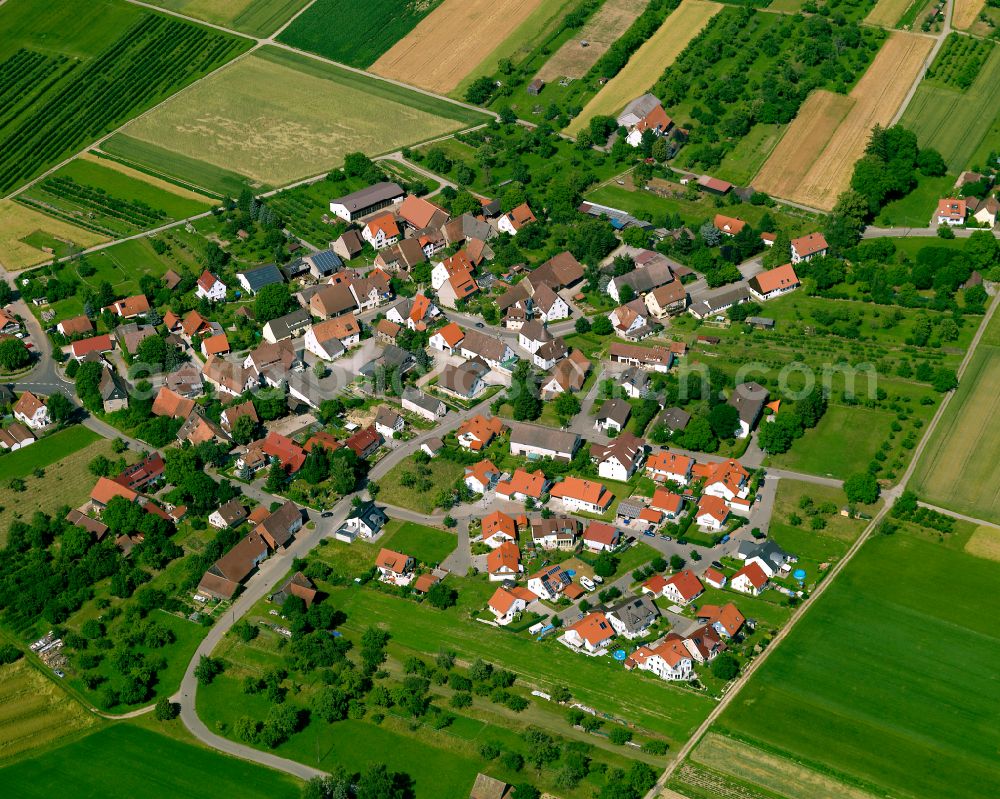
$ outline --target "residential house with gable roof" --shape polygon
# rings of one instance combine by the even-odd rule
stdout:
[[[575,549],[580,528],[580,524],[577,520],[567,516],[552,516],[545,518],[539,516],[531,520],[530,527],[532,542],[534,546],[547,550],[571,550]]]
[[[511,424],[510,451],[512,455],[520,455],[532,459],[549,457],[554,459],[568,461],[572,460],[582,441],[578,434],[567,431],[556,430],[546,426],[515,422]]]
[[[486,566],[490,581],[499,581],[516,580],[523,572],[524,568],[521,562],[520,550],[514,542],[504,542],[487,554]]]
[[[508,589],[502,586],[497,588],[488,602],[488,606],[494,616],[495,623],[502,627],[509,624],[516,618],[518,614],[524,611],[527,605],[538,598],[528,589],[519,585]]]
[[[740,631],[746,622],[745,618],[734,603],[728,603],[722,606],[707,604],[702,605],[696,612],[696,616],[699,622],[708,623],[721,635],[725,637],[735,637]]]
[[[501,481],[496,484],[496,493],[499,499],[518,502],[524,502],[530,499],[537,501],[541,498],[551,484],[540,469],[532,473],[522,468],[517,468],[511,476],[506,480]]]
[[[700,528],[716,532],[721,531],[724,527],[729,517],[729,509],[725,501],[716,495],[704,494],[699,499],[695,519]]]
[[[769,577],[758,562],[750,562],[734,574],[730,581],[730,586],[733,590],[753,596],[758,596],[768,585]]]
[[[583,479],[573,476],[566,476],[562,481],[554,484],[549,493],[552,498],[560,501],[567,512],[583,512],[596,515],[600,515],[607,511],[615,497],[602,483]]]
[[[584,546],[591,552],[600,552],[614,549],[618,544],[621,538],[621,533],[614,525],[593,521],[588,524],[584,532],[582,538]]]
[[[440,328],[431,335],[429,339],[429,346],[440,351],[450,354],[455,354],[464,338],[465,334],[459,325],[454,322],[450,322]]]
[[[829,245],[821,232],[814,232],[790,241],[790,252],[792,264],[810,260],[814,257],[821,257],[827,254]]]
[[[375,565],[379,573],[379,580],[390,585],[405,586],[410,584],[414,578],[415,559],[409,556],[383,547],[377,557]]]
[[[43,400],[30,391],[24,391],[12,408],[14,418],[33,430],[40,429],[52,423],[47,406]]]
[[[638,668],[643,671],[648,671],[666,681],[689,681],[696,676],[693,667],[693,660],[690,653],[684,645],[681,637],[670,633],[665,639],[655,644],[639,647],[625,661],[626,669]]]
[[[496,510],[481,519],[481,542],[494,549],[506,542],[517,543],[517,526],[514,519],[501,511]]]
[[[483,460],[473,465],[465,467],[464,483],[475,493],[484,494],[495,486],[501,475],[500,471],[490,460]]]
[[[790,263],[759,273],[748,280],[747,287],[751,295],[759,301],[764,302],[798,288],[800,284],[794,268]]]
[[[205,298],[211,302],[217,302],[225,300],[227,288],[225,284],[216,276],[207,270],[204,270],[197,282],[195,295],[199,298]]]
[[[607,611],[606,616],[616,634],[631,640],[644,636],[660,617],[659,611],[653,599],[646,595],[624,598]]]
[[[401,236],[395,217],[392,213],[386,213],[369,220],[362,229],[361,237],[375,249],[379,250],[397,243]]]
[[[557,601],[571,584],[571,578],[559,564],[552,564],[529,576],[527,583],[528,589],[537,596],[548,601]]]
[[[665,579],[660,595],[682,606],[690,603],[704,592],[704,586],[691,569],[683,569]]]
[[[443,401],[427,394],[409,385],[402,391],[401,402],[403,409],[414,413],[430,421],[436,421],[446,415],[447,407]]]
[[[526,225],[537,221],[535,216],[527,203],[522,203],[506,214],[501,215],[497,221],[497,229],[501,232],[505,232],[515,237],[519,230]]]
[[[615,630],[605,614],[597,611],[588,614],[568,627],[561,640],[578,649],[583,649],[592,654],[602,654],[615,635]]]
[[[458,444],[464,448],[479,451],[490,445],[495,437],[501,434],[505,428],[502,420],[497,417],[486,417],[481,414],[477,414],[463,423],[458,429],[456,433]]]
[[[623,432],[607,444],[592,444],[590,452],[591,460],[598,464],[598,473],[600,477],[621,482],[625,482],[634,474],[641,464],[645,453],[645,441],[627,432]]]

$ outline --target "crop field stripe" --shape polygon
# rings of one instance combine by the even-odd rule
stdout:
[[[297,53],[280,47],[265,47],[256,52],[256,56],[324,79],[333,81],[347,88],[357,89],[371,96],[376,96],[392,102],[471,126],[487,121],[489,115],[446,100],[431,96],[373,77],[344,69],[301,53]]]
[[[984,138],[1000,119],[1000,47],[995,46],[972,86],[964,92],[928,84],[926,80],[921,84],[901,119],[901,124],[916,133],[921,147],[933,147],[941,153],[952,172],[958,172],[965,168],[981,146],[985,146]]]
[[[437,8],[371,66],[371,72],[442,93],[451,92],[495,47],[492,43],[505,41],[541,4],[542,0],[508,0],[505,4],[492,0],[445,0]]]
[[[192,189],[178,183],[165,180],[141,171],[99,152],[89,151],[80,155],[78,160],[96,164],[106,169],[116,172],[159,190],[183,199],[199,203],[207,207],[214,204],[215,197]]]
[[[969,28],[976,20],[980,11],[984,6],[984,0],[954,0],[954,5],[952,19],[953,27],[960,30]]]
[[[575,135],[587,125],[592,117],[599,115],[616,116],[629,101],[647,91],[716,14],[724,8],[722,4],[705,0],[685,0],[666,18],[657,32],[633,54],[623,69],[596,94],[567,128],[567,134]]]
[[[864,21],[869,24],[881,26],[887,28],[893,28],[898,22],[909,6],[912,0],[878,0],[877,4],[872,9],[867,16]]]
[[[800,180],[791,185],[789,179],[779,180],[785,164],[778,159],[788,157],[790,149],[779,146],[765,164],[755,185],[763,191],[813,207],[830,210],[841,192],[847,188],[854,164],[862,155],[872,128],[877,124],[888,125],[894,117],[914,81],[922,71],[934,41],[929,37],[894,31],[849,96],[855,102]],[[790,147],[800,140],[800,129],[812,130],[814,122],[800,112],[784,135]]]
[[[1000,348],[981,344],[958,389],[956,395],[919,462],[912,483],[913,490],[929,502],[988,521],[1000,522],[1000,471],[995,467],[1000,461],[1000,431],[995,424],[983,423],[1000,415]]]
[[[803,181],[807,173],[828,144],[835,132],[854,104],[852,98],[825,90],[816,90],[810,94],[753,181],[753,185],[760,190],[781,197],[790,196]]]
[[[118,133],[101,143],[101,153],[139,171],[148,172],[165,180],[176,180],[221,198],[225,193],[236,197],[248,183],[247,178],[236,173],[197,159],[185,156],[132,137],[124,133]]]

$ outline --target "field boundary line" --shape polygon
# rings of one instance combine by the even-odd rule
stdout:
[[[646,795],[644,799],[655,799],[666,786],[668,780],[685,760],[723,712],[746,685],[749,679],[789,633],[868,540],[879,523],[889,512],[895,499],[902,493],[910,479],[923,452],[956,392],[953,388],[945,396],[933,417],[926,427],[905,472],[896,486],[882,495],[884,502],[883,506],[840,561],[833,566],[827,578],[816,589],[806,602],[800,605],[790,618],[786,626],[782,628],[764,651],[750,663],[716,706],[678,752],[671,763]],[[1000,294],[993,299],[982,320],[956,373],[960,381],[976,351],[1000,301]]]
[[[317,0],[310,0],[287,21],[267,37],[267,41],[272,42],[289,27],[290,27],[295,20],[313,6]]]
[[[912,101],[927,71],[933,63],[952,29],[952,17],[954,6],[954,0],[945,0],[944,21],[941,32],[934,37],[936,41],[925,59],[918,76],[915,79],[891,121],[890,126],[897,124]]]
[[[918,500],[918,506],[934,511],[958,520],[966,521],[979,526],[989,527],[1000,531],[1000,524],[992,522],[955,511],[933,504]]]

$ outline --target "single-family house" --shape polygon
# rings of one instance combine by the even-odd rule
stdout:
[[[523,566],[521,562],[520,551],[515,542],[504,542],[488,553],[486,564],[490,581],[499,581],[516,580],[523,571]]]
[[[512,348],[501,338],[488,335],[479,330],[471,329],[466,332],[459,346],[461,356],[470,359],[479,358],[492,369],[508,371],[516,356]]]
[[[197,594],[221,599],[231,599],[242,584],[268,556],[269,551],[267,543],[259,533],[251,532],[243,538],[206,571],[197,588]]]
[[[345,530],[354,535],[359,535],[364,538],[372,538],[383,528],[388,521],[388,517],[383,510],[377,507],[374,502],[369,501],[356,506],[342,525],[341,530]]]
[[[496,484],[496,493],[498,498],[509,501],[524,502],[530,499],[538,501],[546,491],[550,484],[542,471],[529,472],[522,468],[517,468],[511,476],[506,480],[501,481]]]
[[[730,586],[733,590],[755,596],[759,595],[766,587],[769,581],[768,573],[755,561],[746,565],[734,574],[730,582]]]
[[[68,338],[75,335],[79,335],[93,331],[94,327],[90,319],[86,315],[81,315],[61,321],[57,325],[57,331]]]
[[[455,354],[463,340],[465,335],[461,327],[454,322],[451,322],[438,329],[429,338],[429,346],[437,350],[450,354]]]
[[[624,429],[631,416],[632,406],[624,399],[615,398],[604,401],[595,419],[595,428],[608,433],[614,432],[619,433]]]
[[[93,354],[99,355],[107,352],[111,352],[114,348],[114,344],[113,340],[109,334],[102,334],[83,339],[79,339],[71,343],[70,348],[70,354],[76,360],[81,362]]]
[[[713,567],[709,566],[704,570],[702,577],[703,582],[715,588],[720,589],[724,587],[727,581],[727,577],[720,571]]]
[[[791,258],[791,263],[795,264],[801,261],[807,261],[815,257],[821,257],[826,255],[828,251],[828,244],[822,233],[814,232],[790,241]]]
[[[465,468],[464,483],[473,491],[479,494],[484,494],[495,486],[501,475],[500,471],[490,460],[484,460]]]
[[[458,444],[464,448],[478,451],[488,446],[494,438],[502,433],[505,427],[502,421],[497,417],[486,417],[481,414],[477,414],[463,423],[458,429],[456,433]]]
[[[630,341],[639,341],[653,334],[656,329],[650,319],[648,310],[644,300],[639,297],[626,304],[620,306],[609,313],[608,318],[612,324],[614,332],[620,337]]]
[[[301,335],[308,329],[312,322],[312,317],[306,309],[299,309],[279,318],[271,320],[264,325],[262,332],[263,338],[268,342],[273,344],[286,339],[294,338]]]
[[[735,387],[727,403],[737,409],[739,417],[739,430],[736,437],[742,439],[750,435],[757,423],[769,398],[769,393],[766,388],[755,382],[740,383]]]
[[[401,234],[394,215],[390,212],[369,220],[362,230],[361,234],[363,239],[369,243],[374,249],[379,250],[395,244],[399,241]]]
[[[341,356],[348,349],[360,343],[360,325],[355,315],[347,315],[325,320],[311,326],[306,332],[303,343],[305,349],[323,360],[331,361]]]
[[[12,408],[15,419],[33,430],[40,429],[52,423],[46,403],[40,398],[30,391],[24,391]]]
[[[477,358],[458,365],[447,364],[438,376],[437,389],[462,400],[469,400],[479,395],[486,388],[485,377],[490,371],[488,367]]]
[[[769,578],[777,574],[782,575],[787,574],[790,569],[790,565],[797,562],[797,557],[786,552],[772,540],[769,539],[759,543],[751,540],[741,542],[737,549],[736,556],[748,563],[756,562],[764,571]]]
[[[945,198],[939,200],[936,215],[936,225],[959,226],[964,225],[967,212],[966,200],[959,198]]]
[[[672,263],[657,252],[657,259],[647,261],[645,266],[614,277],[608,283],[607,292],[616,302],[621,303],[626,299],[623,295],[626,287],[631,290],[632,299],[641,297],[658,288],[680,282],[675,278]]]
[[[202,374],[205,380],[214,386],[219,392],[233,396],[238,396],[249,390],[256,389],[260,384],[259,378],[253,369],[246,368],[241,364],[226,360],[218,356],[209,356],[202,368]]]
[[[717,532],[723,529],[729,517],[729,509],[725,501],[718,497],[710,494],[704,494],[699,500],[695,518],[696,522],[701,528]]]
[[[703,491],[706,494],[720,497],[728,503],[735,498],[744,499],[749,495],[749,474],[738,461],[730,460],[717,463],[703,464],[697,464],[692,471],[692,475],[696,478],[705,480]]]
[[[160,416],[167,416],[171,418],[187,418],[195,406],[194,400],[183,396],[173,391],[166,386],[162,386],[154,400],[151,410],[153,415]]]
[[[376,558],[376,567],[379,573],[379,580],[390,585],[406,586],[410,584],[414,578],[415,559],[409,556],[383,547]]]
[[[673,492],[658,487],[654,492],[654,494],[650,501],[649,507],[665,516],[669,520],[675,520],[680,517],[683,510],[684,501],[682,496]]]
[[[346,230],[337,240],[331,242],[331,249],[336,254],[344,261],[349,261],[357,257],[363,251],[364,243],[358,230]]]
[[[695,661],[699,663],[711,662],[715,657],[727,648],[720,635],[711,625],[705,624],[687,633],[684,638],[683,643]]]
[[[760,273],[750,278],[747,283],[747,287],[751,295],[757,300],[763,302],[791,291],[798,288],[800,284],[793,266],[789,263]]]
[[[515,519],[497,509],[481,519],[481,542],[494,549],[507,542],[516,543],[517,539],[517,527]]]
[[[591,612],[578,621],[568,627],[563,636],[565,642],[574,647],[595,654],[603,652],[616,634],[614,629],[605,614],[600,612]]]
[[[527,203],[522,203],[507,213],[500,216],[497,221],[497,230],[516,236],[519,230],[526,225],[537,221],[535,216],[531,210]]]
[[[746,222],[738,218],[731,217],[721,214],[716,214],[713,221],[714,227],[726,236],[733,237],[740,233],[746,226]]]
[[[383,443],[383,438],[373,425],[368,426],[359,430],[344,441],[345,446],[354,451],[358,458],[363,460],[368,458],[376,452]]]
[[[699,607],[696,614],[698,621],[709,624],[721,635],[725,637],[733,637],[739,633],[747,620],[733,602],[722,606],[706,604]]]
[[[529,522],[533,546],[548,550],[571,550],[575,549],[580,526],[577,520],[567,516],[551,516],[547,518],[538,517]]]
[[[387,406],[383,405],[379,407],[374,420],[374,425],[377,432],[386,440],[390,440],[403,431],[405,427],[405,422],[401,415],[394,410]]]
[[[549,493],[552,498],[561,501],[563,508],[568,512],[583,512],[596,515],[600,515],[607,511],[615,497],[602,483],[579,478],[574,476],[567,476],[564,480],[554,485]]]
[[[111,304],[108,309],[122,318],[126,319],[130,319],[145,315],[150,309],[149,301],[144,294],[138,294],[118,300]]]
[[[19,422],[13,422],[5,428],[0,429],[0,445],[4,450],[15,451],[30,445],[37,440],[33,433],[25,426]]]
[[[554,366],[541,388],[541,395],[544,400],[549,400],[565,392],[577,392],[581,390],[592,367],[591,363],[580,350],[574,349]]]
[[[208,520],[209,524],[218,529],[227,529],[237,526],[246,520],[248,514],[246,508],[239,499],[232,499],[218,508],[209,515]]]
[[[530,590],[522,586],[515,586],[509,589],[502,586],[497,588],[488,602],[488,606],[494,615],[496,623],[501,626],[505,626],[515,619],[526,607],[537,598]]]
[[[641,595],[624,599],[610,608],[606,614],[607,618],[616,634],[631,640],[644,636],[650,628],[656,623],[660,616],[658,608],[652,598],[646,595]]]
[[[207,358],[214,355],[224,355],[230,352],[230,344],[227,336],[224,332],[207,337],[202,340],[200,349],[203,357]]]
[[[614,549],[619,543],[622,533],[613,525],[594,521],[589,523],[582,536],[584,547],[593,552],[598,552]]]
[[[207,270],[204,270],[197,282],[195,295],[199,298],[205,298],[211,302],[217,302],[225,300],[227,288],[225,284],[216,276]]]
[[[414,413],[430,421],[436,421],[446,415],[447,407],[442,400],[432,397],[413,387],[407,387],[402,391],[401,402],[403,409]]]
[[[118,410],[127,409],[129,404],[129,387],[125,380],[118,375],[114,370],[103,367],[98,387],[105,413],[111,413]]]
[[[568,318],[572,315],[569,304],[547,284],[541,284],[536,288],[531,300],[531,305],[538,319],[544,323],[548,323]]]
[[[683,606],[688,604],[704,592],[704,586],[691,569],[684,569],[665,579],[660,595],[677,604]]]
[[[649,672],[666,681],[688,681],[695,677],[692,657],[678,635],[670,634],[663,640],[653,645],[640,647],[625,660],[625,668],[636,668]]]
[[[645,454],[645,441],[627,432],[623,432],[607,444],[592,444],[590,452],[591,460],[597,463],[599,477],[622,482],[627,481],[639,467]]]
[[[673,361],[673,353],[668,349],[661,346],[646,347],[638,345],[615,342],[610,344],[608,352],[610,362],[640,367],[659,372],[668,372]]]

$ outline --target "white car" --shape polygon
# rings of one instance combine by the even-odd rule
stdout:
[[[585,576],[580,576],[580,582],[581,586],[588,591],[594,591],[596,588],[596,584],[592,580]]]

